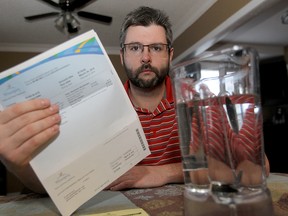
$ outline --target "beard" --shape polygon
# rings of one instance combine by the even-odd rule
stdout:
[[[170,67],[169,68],[169,63],[164,67],[159,69],[155,67],[152,67],[151,64],[144,64],[142,65],[134,71],[126,66],[125,62],[124,64],[124,68],[126,72],[128,78],[131,83],[136,86],[140,88],[149,89],[154,88],[158,86],[164,82],[167,75],[169,71]],[[152,71],[155,75],[154,78],[146,80],[139,78],[139,76],[144,70],[148,70]]]

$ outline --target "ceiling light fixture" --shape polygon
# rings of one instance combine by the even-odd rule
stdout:
[[[62,32],[66,30],[69,33],[76,33],[78,32],[80,28],[80,24],[77,19],[73,16],[71,12],[67,11],[64,11],[66,12],[60,14],[60,15],[55,21],[55,25],[58,30]]]
[[[59,4],[58,2],[57,4],[55,0],[38,0],[53,7],[61,11],[57,12],[51,12],[34,15],[30,16],[26,16],[25,19],[29,21],[32,21],[44,18],[52,17],[53,16],[57,16],[56,20],[55,21],[55,27],[60,31],[63,33],[76,33],[78,32],[80,28],[80,24],[76,18],[73,16],[75,15],[81,18],[81,17],[93,21],[101,22],[105,24],[110,24],[112,21],[112,17],[94,13],[83,11],[74,12],[77,10],[87,6],[95,1],[96,0],[58,0]]]
[[[283,14],[281,17],[282,24],[288,24],[288,11],[287,11],[284,13]]]

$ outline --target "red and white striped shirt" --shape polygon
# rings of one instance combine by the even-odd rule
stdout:
[[[139,165],[160,165],[172,163],[176,163],[181,162],[181,156],[178,133],[178,127],[173,97],[171,82],[170,78],[167,76],[165,81],[166,83],[166,98],[163,98],[155,110],[152,112],[147,109],[138,107],[134,107],[138,115],[148,142],[151,154],[139,163]],[[129,90],[130,86],[128,80],[124,85],[124,86],[128,95]]]

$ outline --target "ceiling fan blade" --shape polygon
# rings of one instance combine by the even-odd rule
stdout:
[[[50,5],[51,6],[58,8],[59,8],[59,4],[58,4],[51,0],[40,0]]]
[[[82,11],[79,11],[78,13],[77,11],[78,16],[83,17],[85,18],[94,20],[102,22],[108,23],[108,24],[112,22],[112,17],[108,16],[106,16],[98,14]]]
[[[51,13],[47,13],[35,15],[25,17],[25,19],[30,21],[38,19],[51,17],[54,16],[59,15],[59,12],[49,12]]]

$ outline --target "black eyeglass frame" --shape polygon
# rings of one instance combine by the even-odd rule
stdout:
[[[149,47],[147,48],[150,49],[149,46],[154,45],[158,45],[156,44],[160,45],[164,45],[167,46],[167,50],[168,52],[170,51],[172,47],[171,44],[157,43],[147,44],[145,45],[140,43],[134,42],[135,43],[131,43],[123,44],[121,48],[123,51],[127,48],[125,46],[134,44],[138,44],[144,47],[143,48],[141,51],[141,53],[143,52],[145,47]]]

